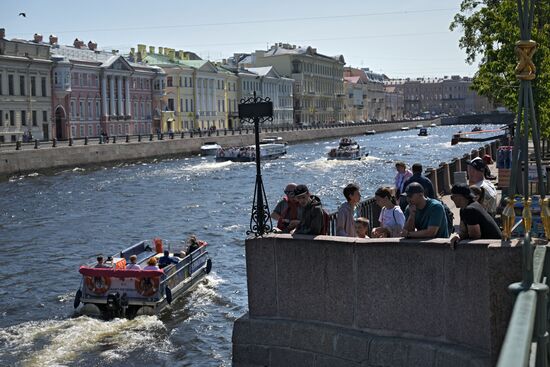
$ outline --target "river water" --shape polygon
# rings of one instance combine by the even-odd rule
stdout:
[[[255,176],[255,163],[215,163],[212,158],[191,157],[82,169],[78,168],[47,175],[31,174],[0,183],[0,250],[3,260],[0,269],[0,366],[7,366],[227,366],[231,366],[231,338],[233,321],[247,311],[247,300],[244,240],[249,223]],[[107,322],[74,314],[73,298],[80,281],[79,266],[90,261],[98,254],[113,254],[143,239],[158,237],[181,240],[193,233],[207,241],[214,270],[192,293],[177,300],[159,316],[144,316],[131,320],[118,319]],[[428,137],[417,137],[417,129],[355,138],[370,154],[361,161],[326,161],[326,153],[339,142],[334,139],[290,145],[286,157],[262,164],[264,182],[271,210],[282,194],[282,190],[289,181],[307,184],[332,213],[343,200],[342,188],[351,181],[361,185],[363,196],[371,196],[378,186],[392,183],[395,172],[392,164],[400,159],[410,164],[417,162],[433,167],[478,147],[481,143],[462,143],[456,146],[450,146],[451,135],[459,129],[468,130],[473,126],[430,127]]]

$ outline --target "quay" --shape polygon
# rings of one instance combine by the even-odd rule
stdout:
[[[200,148],[205,142],[214,140],[223,146],[237,146],[250,145],[254,143],[254,128],[235,130],[217,130],[213,133],[185,133],[175,134],[171,137],[167,135],[145,135],[140,138],[136,136],[111,138],[109,143],[99,144],[98,138],[87,140],[86,146],[83,140],[65,141],[61,143],[57,142],[54,148],[52,142],[30,143],[21,145],[18,150],[15,144],[0,145],[0,180],[6,180],[13,176],[32,172],[71,167],[81,167],[105,163],[113,163],[163,157],[192,155],[200,153]],[[397,121],[377,124],[367,123],[293,127],[262,127],[261,137],[276,134],[291,143],[336,137],[360,135],[365,133],[366,129],[379,132],[396,131],[404,127],[412,128],[421,122],[428,126],[433,123],[440,125],[440,119],[427,120]]]

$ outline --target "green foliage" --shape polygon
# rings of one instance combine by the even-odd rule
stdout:
[[[516,0],[462,0],[460,12],[456,14],[450,26],[450,30],[461,29],[463,34],[459,41],[459,45],[466,53],[466,61],[471,64],[478,61],[479,67],[472,84],[472,88],[482,95],[486,96],[493,102],[507,107],[512,111],[517,112],[518,104],[519,81],[516,77],[514,69],[517,63],[517,58],[514,51],[515,43],[520,40],[519,17]],[[550,137],[550,1],[535,1],[535,12],[531,39],[539,44],[533,60],[537,68],[536,78],[532,83],[537,118],[544,136]]]

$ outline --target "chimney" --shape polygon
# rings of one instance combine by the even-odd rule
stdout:
[[[154,54],[155,52],[155,46],[149,46],[149,54]]]
[[[164,47],[164,55],[166,56],[170,55],[169,54],[170,49],[166,47]]]
[[[95,51],[97,47],[97,43],[95,43],[91,41],[89,41],[88,44],[88,48],[93,51]]]
[[[33,42],[37,43],[41,43],[43,40],[43,36],[40,34],[35,33],[33,38]]]
[[[158,47],[158,52],[161,56],[164,52],[163,51],[163,47]]]
[[[57,37],[54,35],[50,35],[49,37],[49,41],[50,45],[57,45],[58,41],[58,37]]]
[[[169,49],[168,56],[170,61],[175,61],[175,50],[173,49]]]
[[[5,28],[0,28],[0,39],[4,39],[5,37]]]

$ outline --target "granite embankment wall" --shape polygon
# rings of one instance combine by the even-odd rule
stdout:
[[[235,322],[233,333],[233,366],[388,366],[491,366],[495,361],[505,334],[513,305],[513,296],[507,292],[507,285],[521,278],[520,248],[515,246],[502,247],[500,241],[480,240],[462,244],[452,251],[444,239],[421,241],[398,239],[361,239],[321,236],[270,235],[264,238],[246,240],[246,249],[249,313]]]
[[[133,142],[126,143],[120,138],[116,144],[97,144],[50,147],[43,146],[39,149],[9,150],[0,151],[0,179],[6,179],[13,175],[58,168],[82,166],[112,162],[128,161],[167,156],[196,154],[200,152],[200,148],[205,142],[214,140],[223,146],[232,146],[249,145],[254,143],[253,129],[247,134],[238,131],[227,135],[194,137],[190,137],[160,140],[137,142],[135,136]],[[432,123],[440,124],[438,119],[430,121],[417,121],[395,122],[382,124],[354,125],[339,127],[326,127],[262,132],[261,137],[268,135],[277,135],[291,143],[295,142],[345,136],[359,135],[371,129],[381,132],[398,130],[404,126],[413,127],[420,123],[428,126]]]

